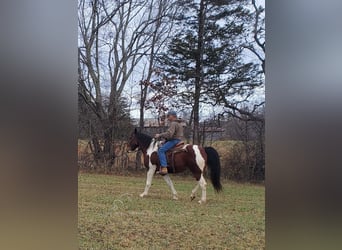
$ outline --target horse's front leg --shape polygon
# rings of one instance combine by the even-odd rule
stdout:
[[[146,185],[143,193],[140,194],[140,197],[145,197],[143,196],[148,195],[149,190],[151,186],[154,173],[155,173],[156,167],[157,166],[153,165],[151,166],[150,166],[148,171],[147,174]]]
[[[171,190],[173,197],[174,200],[178,200],[178,198],[177,193],[175,189],[172,181],[168,174],[166,175],[163,176],[163,177],[166,183],[167,183]]]

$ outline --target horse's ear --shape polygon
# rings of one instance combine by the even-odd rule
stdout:
[[[135,128],[134,133],[137,134],[138,130],[137,132],[137,128]]]

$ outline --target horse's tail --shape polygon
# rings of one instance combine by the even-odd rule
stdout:
[[[204,148],[207,155],[207,164],[210,171],[210,178],[213,185],[216,191],[218,192],[222,190],[222,186],[220,182],[220,177],[221,167],[219,155],[217,151],[212,147],[206,147]]]

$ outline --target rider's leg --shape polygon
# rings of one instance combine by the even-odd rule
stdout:
[[[163,174],[167,174],[167,165],[166,152],[173,147],[181,140],[177,139],[174,139],[176,140],[171,140],[166,142],[164,145],[159,148],[158,153],[159,158],[160,162],[161,169],[160,170],[160,174],[165,175]]]

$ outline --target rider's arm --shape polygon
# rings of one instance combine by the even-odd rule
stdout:
[[[166,132],[159,134],[159,137],[163,137],[167,139],[172,139],[174,134],[175,134],[176,126],[175,122],[172,122],[170,125],[170,126]]]

